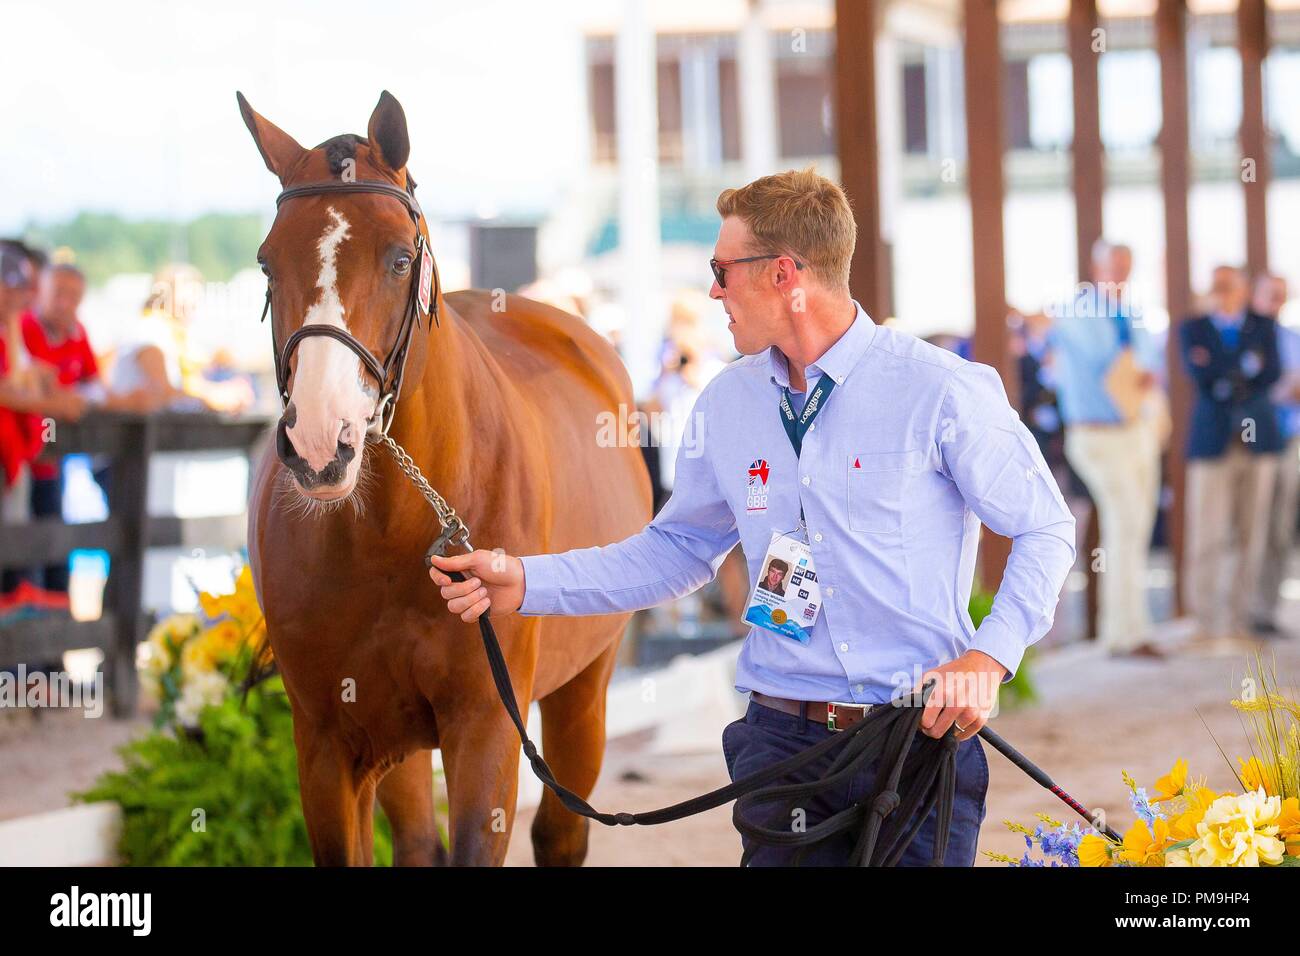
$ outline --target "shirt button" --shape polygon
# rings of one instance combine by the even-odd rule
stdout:
[[[864,685],[860,683],[855,685],[855,692],[861,694],[864,689]]]
[[[849,649],[849,644],[846,642],[842,642],[839,647],[842,652],[847,652]]]
[[[821,533],[816,533],[814,536],[814,540],[818,542],[822,541],[823,537]]]
[[[828,587],[825,592],[826,596],[830,597],[834,595],[834,587]]]
[[[810,477],[805,475],[802,479],[802,484],[806,486],[810,484]]]

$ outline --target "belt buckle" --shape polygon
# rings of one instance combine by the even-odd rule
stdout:
[[[842,707],[857,710],[861,712],[859,719],[866,716],[872,705],[866,705],[849,702],[826,702],[827,716],[826,727],[833,732],[839,732],[845,729],[836,725],[838,714],[838,708]]]

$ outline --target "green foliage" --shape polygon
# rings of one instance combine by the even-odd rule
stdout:
[[[226,281],[241,269],[252,267],[265,230],[264,222],[260,214],[208,214],[186,222],[154,220],[128,221],[109,213],[83,212],[65,223],[32,225],[25,232],[25,238],[37,246],[49,249],[65,246],[73,250],[77,263],[86,273],[90,284],[98,284],[119,273],[153,273],[170,262],[188,262],[197,267],[207,281]]]
[[[300,803],[290,707],[278,677],[252,689],[244,702],[235,694],[203,710],[197,734],[155,730],[121,748],[125,769],[104,774],[90,790],[73,796],[79,801],[116,801],[123,810],[123,828],[119,851],[124,866],[278,866],[311,865],[312,859]],[[392,864],[391,834],[386,820],[377,811],[375,822],[375,860],[378,865]]]
[[[999,689],[1000,703],[1008,708],[1013,708],[1034,702],[1038,697],[1032,678],[1030,666],[1035,652],[1032,647],[1027,650],[1015,675]],[[983,620],[992,610],[994,595],[980,589],[973,589],[970,598],[968,608],[974,626],[978,628]]]

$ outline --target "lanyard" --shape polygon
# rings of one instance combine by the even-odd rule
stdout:
[[[808,396],[801,414],[796,418],[790,400],[790,393],[788,388],[783,387],[781,400],[779,406],[783,426],[797,457],[801,454],[802,442],[807,431],[824,406],[827,398],[835,386],[835,380],[823,372],[816,387]]]
[[[790,400],[789,388],[783,387],[779,407],[782,423],[797,458],[800,456],[804,437],[823,407],[836,382],[829,374],[822,373],[817,385],[809,395],[805,403],[801,414],[796,418]],[[800,507],[800,525],[806,537],[806,521],[803,507],[801,502]]]

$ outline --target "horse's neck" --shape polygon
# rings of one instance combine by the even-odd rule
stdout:
[[[426,336],[426,356],[418,387],[399,399],[390,435],[410,456],[429,482],[462,516],[469,519],[476,497],[470,484],[475,474],[481,475],[485,462],[493,462],[500,437],[500,386],[479,342],[460,317],[443,307],[441,322]],[[397,468],[384,470],[389,485],[378,489],[374,504],[390,511],[389,523],[398,528],[409,527],[415,510],[430,508],[407,477]]]

